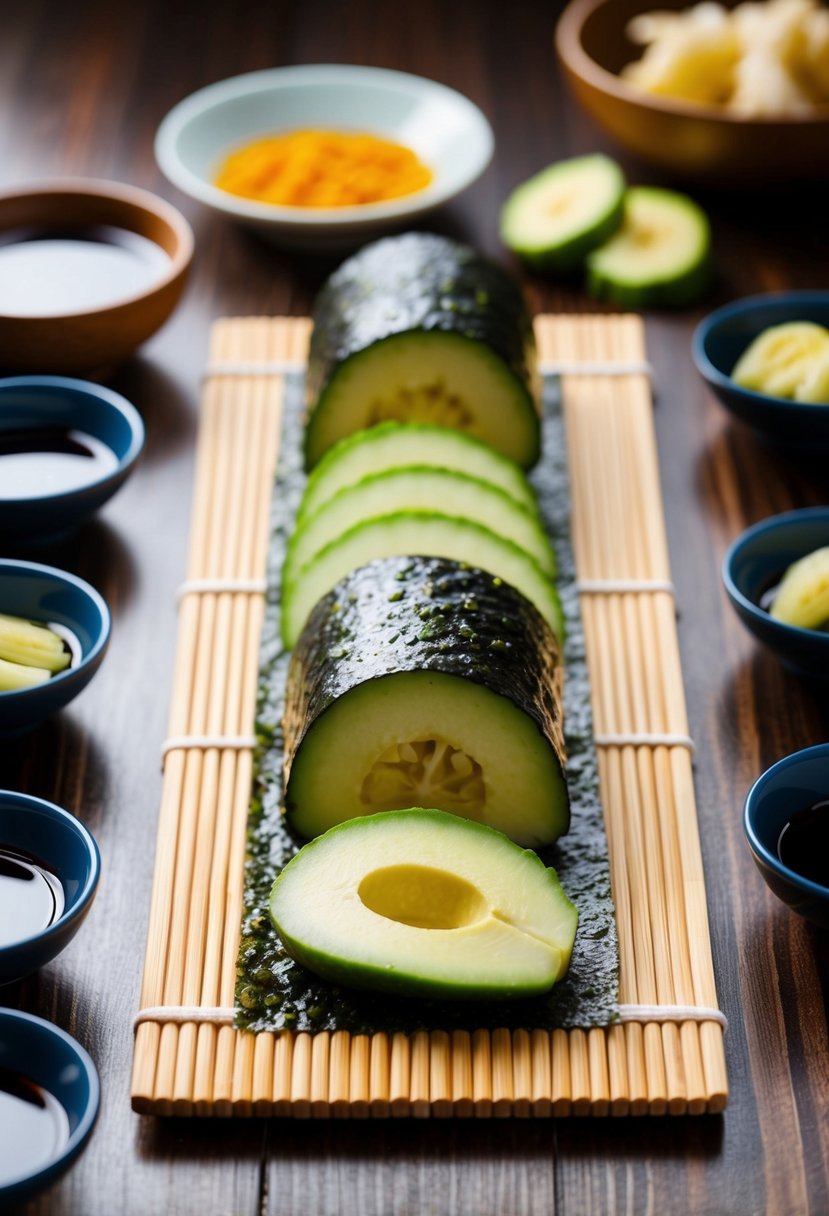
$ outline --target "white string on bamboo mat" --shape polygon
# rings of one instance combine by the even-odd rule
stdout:
[[[598,746],[656,746],[683,747],[693,754],[696,750],[694,742],[689,735],[680,733],[658,732],[607,732],[594,735],[594,743]]]
[[[620,1004],[618,1008],[620,1022],[683,1022],[687,1021],[704,1022],[710,1021],[719,1024],[725,1032],[728,1027],[727,1017],[717,1008],[692,1005],[628,1004]]]
[[[621,1004],[618,1008],[620,1022],[716,1022],[726,1031],[728,1026],[727,1019],[720,1010],[710,1007],[687,1005]],[[134,1016],[133,1029],[146,1022],[159,1022],[179,1025],[186,1023],[205,1023],[217,1025],[233,1025],[237,1011],[232,1007],[205,1007],[192,1006],[155,1006],[142,1009]]]
[[[190,594],[211,593],[259,593],[264,594],[267,590],[267,581],[263,578],[231,578],[208,578],[188,579],[181,583],[176,592],[176,603],[180,602],[184,597]]]
[[[675,594],[674,584],[670,580],[660,579],[640,579],[630,578],[608,579],[600,578],[598,579],[576,579],[576,589],[581,594],[599,594],[653,592],[665,592],[671,595]]]
[[[155,1022],[170,1023],[179,1025],[187,1022],[221,1025],[232,1025],[235,1019],[236,1011],[233,1007],[171,1006],[153,1006],[138,1011],[133,1022],[133,1029],[146,1022]]]
[[[307,367],[306,361],[293,359],[263,361],[219,361],[208,363],[203,373],[203,378],[209,378],[215,376],[279,376],[295,373],[303,373]]]
[[[171,736],[162,745],[161,751],[162,761],[171,750],[202,749],[231,749],[242,750],[247,749],[254,750],[259,742],[256,737],[252,735],[233,736],[217,735],[193,735]]]
[[[544,375],[575,376],[606,376],[611,377],[629,375],[643,375],[652,378],[653,368],[649,362],[642,360],[598,361],[540,361],[538,366],[539,374]]]

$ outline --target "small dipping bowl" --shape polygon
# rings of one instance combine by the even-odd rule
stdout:
[[[0,193],[0,368],[5,372],[76,374],[104,373],[127,357],[167,320],[181,297],[194,248],[193,232],[184,217],[170,204],[147,191],[121,183],[71,178]],[[79,268],[79,241],[93,254],[96,248],[107,260],[87,261],[86,272]],[[33,274],[25,260],[39,243],[41,251]],[[11,268],[18,268],[20,286],[13,293],[8,286]],[[31,288],[32,283],[43,283],[42,299]],[[66,250],[66,242],[74,243],[74,253]]]
[[[136,409],[124,398],[111,390],[89,382],[59,377],[31,376],[0,379],[0,536],[19,543],[52,541],[73,530],[117,491],[131,472],[143,448],[145,431],[142,420]],[[5,497],[2,473],[5,442],[15,433],[33,433],[32,445],[36,445],[37,432],[52,432],[81,431],[113,453],[113,466],[102,471],[97,460],[89,459],[88,481],[73,488],[61,490],[50,483],[48,473],[44,483],[38,484],[34,473],[31,478],[31,492],[25,496]]]
[[[740,387],[732,381],[731,374],[739,358],[758,335],[770,327],[793,321],[810,321],[829,328],[829,291],[795,291],[754,296],[738,300],[712,312],[696,328],[692,342],[692,354],[698,371],[725,408],[752,428],[763,441],[795,458],[822,459],[829,453],[829,404],[808,404],[768,395]]]
[[[796,752],[781,759],[762,774],[749,791],[744,808],[743,821],[746,837],[754,859],[770,889],[793,910],[824,929],[829,929],[829,888],[803,876],[783,863],[778,855],[778,843],[782,830],[799,811],[829,797],[829,742]],[[824,812],[829,815],[829,806]]]
[[[5,559],[0,561],[0,613],[46,624],[57,625],[68,631],[76,643],[78,652],[70,666],[39,685],[19,690],[0,692],[0,737],[11,737],[23,733],[63,707],[85,688],[102,662],[110,636],[110,615],[105,601],[93,587],[74,575],[42,564]]]
[[[82,1152],[94,1127],[100,1103],[100,1085],[96,1068],[87,1052],[67,1033],[39,1017],[13,1009],[0,1009],[0,1069],[22,1076],[42,1089],[61,1105],[68,1121],[68,1138],[39,1164],[19,1174],[0,1178],[0,1210],[23,1202],[55,1182]]]
[[[758,603],[764,594],[776,584],[790,565],[814,550],[829,546],[829,506],[802,509],[781,514],[760,522],[746,530],[729,548],[723,560],[722,575],[727,595],[743,623],[756,638],[774,652],[788,670],[811,683],[829,681],[829,633],[793,626],[776,620]]]
[[[303,64],[248,73],[211,84],[179,102],[162,121],[155,139],[155,157],[163,173],[176,187],[220,215],[245,224],[273,242],[299,251],[328,254],[344,252],[390,231],[420,223],[423,218],[467,189],[487,167],[494,149],[493,131],[481,111],[465,96],[433,80],[398,71],[346,64]],[[228,154],[254,140],[301,128],[365,132],[409,146],[434,174],[426,188],[398,197],[376,202],[336,207],[308,207],[279,205],[238,196],[215,186],[215,175]]]
[[[83,824],[67,811],[49,802],[26,794],[0,790],[0,852],[18,853],[40,865],[60,882],[64,897],[64,909],[52,924],[31,936],[0,946],[0,984],[5,984],[31,973],[55,958],[71,941],[89,911],[96,891],[100,869],[99,850],[93,837]]]

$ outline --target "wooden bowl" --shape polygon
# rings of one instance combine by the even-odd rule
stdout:
[[[829,178],[829,107],[806,117],[771,119],[742,118],[700,105],[653,96],[637,90],[617,75],[625,64],[641,56],[641,50],[624,33],[631,17],[646,11],[689,8],[693,0],[572,0],[559,19],[555,35],[555,46],[569,87],[588,113],[625,148],[676,177],[710,185],[743,185]]]
[[[121,296],[116,283],[106,303],[97,307],[49,311],[34,316],[32,309],[16,312],[0,310],[0,369],[5,372],[88,374],[111,368],[129,355],[167,320],[181,296],[193,251],[193,234],[188,222],[171,205],[150,193],[135,187],[103,181],[70,179],[40,184],[27,189],[0,193],[0,246],[9,247],[3,235],[20,232],[43,239],[71,236],[75,232],[107,229],[135,235],[156,245],[165,255],[139,290],[127,283]]]

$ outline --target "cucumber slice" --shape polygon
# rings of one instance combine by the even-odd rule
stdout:
[[[522,466],[529,467],[538,460],[540,439],[539,389],[534,332],[520,288],[503,269],[466,246],[433,234],[414,232],[369,244],[341,265],[321,289],[315,304],[306,388],[309,412],[305,446],[306,468],[312,468],[328,448],[348,434],[387,420],[427,422],[459,429],[482,440]]]
[[[569,801],[562,771],[564,755],[558,642],[539,613],[518,591],[483,571],[437,558],[384,558],[352,571],[316,606],[292,656],[284,718],[286,810],[292,829],[310,838],[347,818],[424,803],[497,828],[518,842],[534,847],[554,840],[569,827]]]
[[[695,301],[708,284],[710,269],[710,230],[706,214],[686,195],[654,187],[634,187],[625,193],[625,213],[622,227],[607,243],[587,256],[588,289],[593,296],[611,300],[625,308],[639,309],[663,306],[683,306]]]
[[[829,621],[829,547],[824,547],[812,552],[788,567],[782,579],[770,611],[772,617],[780,622],[804,629],[818,629]]]
[[[542,570],[552,578],[555,574],[555,560],[551,546],[537,515],[519,506],[505,493],[485,481],[454,471],[415,466],[390,470],[368,477],[336,494],[297,527],[290,540],[283,569],[283,582],[294,582],[298,572],[321,549],[351,527],[366,519],[401,510],[431,510],[437,502],[443,513],[478,522],[523,548],[535,558]]]
[[[829,364],[829,329],[811,322],[793,321],[768,328],[758,335],[739,359],[731,374],[735,383],[744,388],[780,397],[817,402],[821,400],[822,364]]]
[[[520,849],[500,833],[437,811],[413,808],[382,816],[357,819],[335,828],[302,849],[286,866],[271,888],[270,917],[288,952],[308,969],[337,984],[419,996],[455,999],[520,998],[548,991],[568,968],[579,916],[552,871],[531,851]]]
[[[310,474],[297,517],[298,524],[339,491],[374,473],[415,465],[456,470],[489,482],[511,496],[515,501],[533,512],[537,511],[535,495],[520,468],[487,444],[463,432],[442,426],[412,423],[403,424],[391,421],[363,430],[345,438],[328,450]]]
[[[604,154],[594,154],[574,158],[552,165],[518,187],[508,198],[501,212],[500,228],[502,240],[518,256],[539,270],[565,273],[579,267],[588,253],[605,242],[623,224],[625,180],[619,165]]]
[[[390,556],[423,555],[448,558],[480,568],[512,585],[534,604],[559,638],[563,637],[563,621],[559,599],[553,582],[541,569],[535,559],[523,549],[476,522],[435,512],[408,510],[368,519],[347,530],[317,553],[311,561],[301,568],[294,581],[283,583],[282,610],[282,635],[286,648],[293,648],[314,605],[347,573],[377,558]]]

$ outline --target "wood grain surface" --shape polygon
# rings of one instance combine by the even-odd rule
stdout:
[[[53,799],[79,814],[100,840],[104,869],[99,897],[81,933],[56,963],[0,999],[50,1018],[80,1038],[98,1063],[104,1092],[100,1121],[86,1152],[60,1184],[22,1210],[29,1216],[332,1214],[372,1216],[646,1213],[823,1216],[829,1211],[829,939],[779,906],[756,873],[743,840],[739,817],[746,789],[763,768],[791,750],[827,739],[827,700],[789,677],[743,633],[720,588],[719,565],[725,547],[747,524],[783,509],[827,501],[826,472],[806,473],[764,448],[707,396],[690,363],[689,334],[706,308],[751,291],[827,285],[829,195],[826,190],[697,193],[713,221],[718,280],[699,311],[646,316],[657,398],[656,421],[691,731],[698,745],[695,772],[719,1001],[731,1024],[726,1039],[731,1099],[723,1117],[540,1122],[182,1123],[137,1117],[129,1109],[131,1019],[137,1003],[148,910],[160,785],[159,749],[166,727],[176,622],[173,596],[185,569],[200,368],[205,362],[210,321],[219,315],[304,313],[328,265],[279,252],[190,203],[165,183],[152,160],[153,131],[168,108],[196,87],[245,70],[303,62],[350,62],[388,66],[431,76],[463,91],[484,109],[496,129],[497,157],[481,181],[433,223],[509,264],[497,236],[498,207],[511,186],[556,157],[609,146],[564,94],[551,50],[556,4],[395,0],[209,3],[105,0],[0,0],[0,188],[58,175],[111,177],[155,190],[183,209],[196,231],[197,253],[190,284],[175,317],[111,382],[142,410],[149,436],[143,463],[122,492],[72,541],[36,555],[88,578],[105,594],[114,616],[112,647],[97,679],[72,707],[22,743],[0,746],[0,784]],[[534,311],[590,311],[579,287],[525,280]],[[625,162],[632,181],[657,181],[648,168]]]

